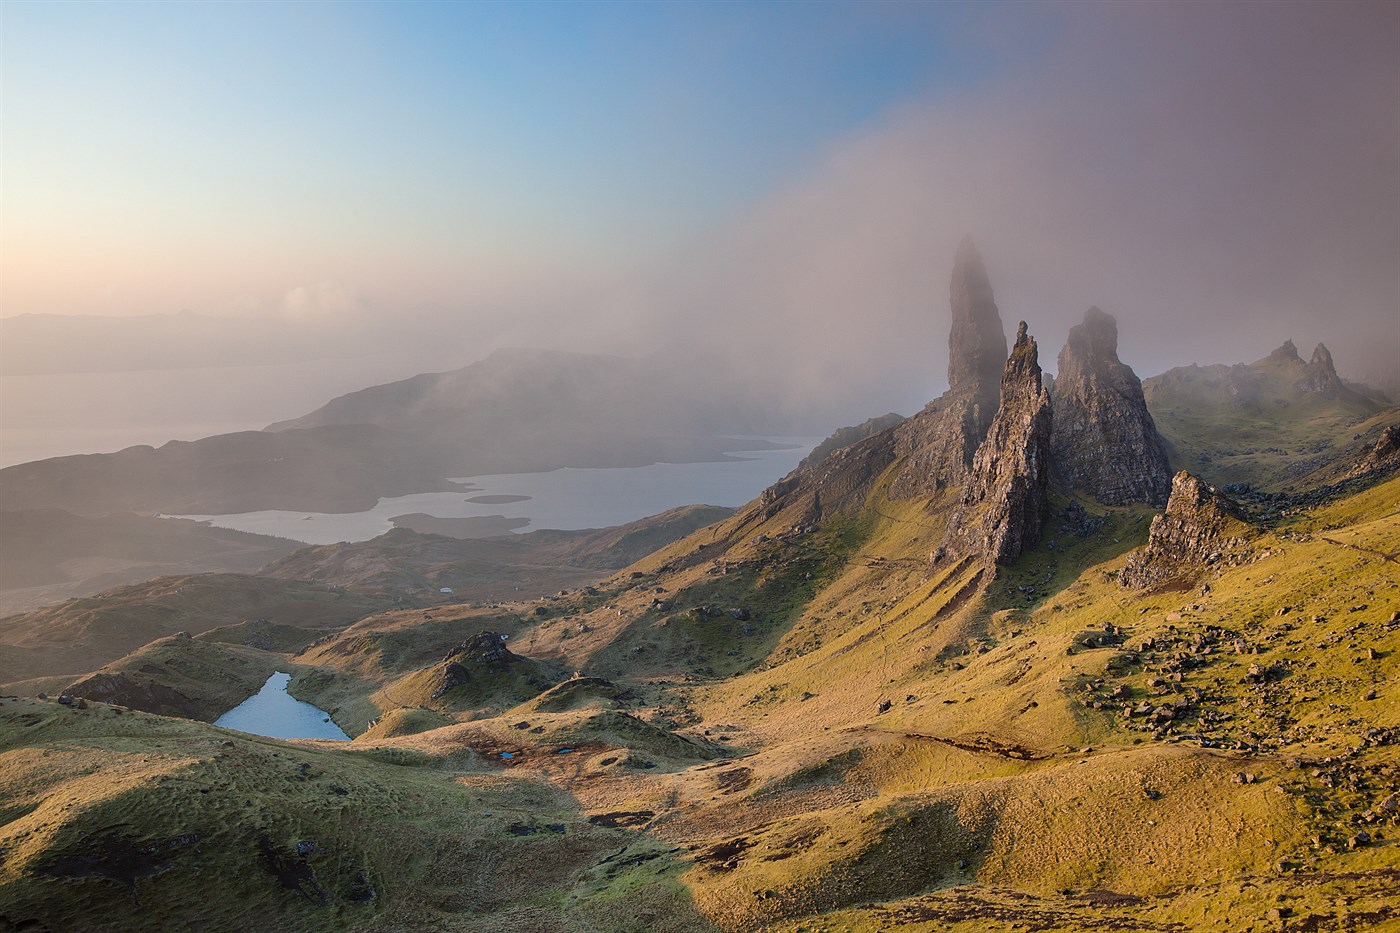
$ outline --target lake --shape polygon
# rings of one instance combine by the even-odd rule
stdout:
[[[214,526],[282,537],[314,545],[368,540],[392,529],[395,517],[428,516],[444,519],[476,519],[497,533],[543,529],[572,530],[620,525],[683,505],[698,504],[741,507],[794,468],[821,439],[816,437],[765,437],[760,440],[790,445],[781,449],[746,451],[736,444],[737,459],[705,463],[661,463],[629,468],[566,468],[547,472],[479,476],[452,480],[463,485],[461,491],[429,493],[381,499],[375,507],[364,512],[339,514],[269,510],[237,514],[173,516],[208,522]]]
[[[303,738],[326,739],[347,741],[351,738],[334,723],[324,711],[311,704],[296,699],[285,692],[292,675],[282,672],[272,674],[260,691],[217,719],[214,725],[249,733],[271,737],[292,739]]]

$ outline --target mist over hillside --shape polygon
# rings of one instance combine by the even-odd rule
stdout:
[[[1400,931],[1400,2],[1361,0],[719,3],[53,2],[5,0],[0,52],[0,933],[250,930],[269,933],[1089,933]]]

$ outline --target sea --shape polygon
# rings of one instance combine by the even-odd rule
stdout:
[[[541,529],[571,530],[607,527],[627,523],[683,505],[698,504],[740,507],[789,472],[823,439],[818,437],[767,436],[759,438],[738,438],[727,460],[703,463],[662,463],[626,468],[565,468],[547,472],[490,475],[453,478],[462,490],[382,498],[372,509],[349,514],[270,510],[235,514],[170,516],[208,522],[214,526],[287,538],[309,544],[367,541],[393,528],[396,516],[424,515],[447,519],[506,519],[517,533]],[[755,440],[781,445],[775,449],[745,450],[745,442]],[[507,496],[516,501],[477,502],[471,500]]]

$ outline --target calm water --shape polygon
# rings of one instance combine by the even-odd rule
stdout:
[[[660,463],[642,467],[583,469],[567,468],[549,472],[480,476],[455,480],[464,484],[461,492],[419,494],[383,499],[372,509],[359,513],[337,514],[296,512],[271,510],[229,515],[189,515],[180,517],[210,522],[215,526],[284,537],[314,545],[367,540],[392,529],[391,517],[419,513],[444,518],[499,516],[527,519],[530,523],[517,530],[602,528],[634,521],[681,505],[702,504],[735,507],[745,504],[792,469],[822,439],[813,437],[771,437],[763,439],[794,446],[784,449],[741,452],[742,460],[705,463]],[[484,496],[519,496],[521,501],[486,503],[469,501]]]
[[[292,675],[278,671],[270,677],[259,692],[217,719],[214,725],[240,731],[277,738],[307,738],[341,740],[348,741],[350,737],[333,722],[324,711],[311,704],[295,699],[285,691]]]

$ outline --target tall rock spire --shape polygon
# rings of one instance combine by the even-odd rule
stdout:
[[[1118,334],[1116,320],[1096,307],[1088,309],[1081,323],[1073,327],[1058,359],[1058,372],[1054,387],[1055,412],[1051,448],[1056,483],[1084,493],[1106,504],[1144,503],[1163,507],[1171,491],[1172,476],[1164,443],[1146,406],[1141,383],[1131,368],[1121,362],[1117,355]]]
[[[1043,386],[1036,341],[1028,335],[1025,322],[1021,322],[1000,382],[1000,404],[989,431],[976,453],[960,511],[950,521],[945,549],[979,554],[993,564],[1011,563],[1040,540],[1047,498],[1053,417],[1050,396]]]
[[[950,287],[952,322],[949,344],[948,379],[950,392],[970,391],[979,396],[990,394],[994,399],[1007,355],[1007,343],[1002,323],[982,257],[971,239],[967,237],[961,242],[955,258]]]
[[[897,455],[906,458],[905,466],[891,487],[891,495],[897,499],[916,495],[933,496],[946,488],[961,484],[970,469],[977,447],[986,435],[998,405],[999,384],[1007,352],[1006,338],[982,257],[969,237],[961,243],[955,258],[950,287],[952,322],[949,340],[948,391],[898,428]]]

